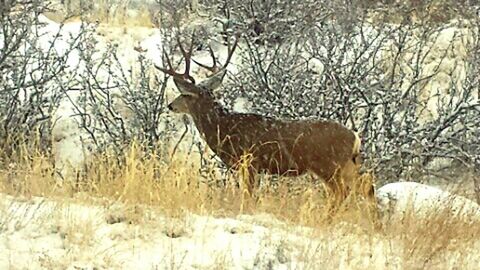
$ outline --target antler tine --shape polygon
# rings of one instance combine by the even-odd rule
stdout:
[[[227,41],[228,51],[227,61],[226,59],[226,61],[222,68],[226,68],[226,67],[229,63],[230,62],[234,52],[238,44],[238,42],[240,38],[240,34],[238,33],[234,36],[236,37],[233,46],[231,46],[229,38]]]
[[[213,64],[211,67],[201,63],[193,59],[191,60],[193,61],[198,65],[214,73],[218,72],[219,69],[217,65],[217,61],[215,56],[213,50],[210,45],[208,46],[210,55],[212,58]]]
[[[195,36],[195,29],[192,34],[192,35],[189,51],[189,53],[190,59],[192,54],[194,44]]]
[[[174,76],[183,76],[183,74],[178,73],[174,70],[169,57],[168,56],[165,50],[166,49],[163,49],[163,53],[166,60],[167,61],[168,69],[155,65],[156,68],[161,71],[169,75]]]
[[[213,51],[213,50],[210,45],[208,46],[210,55],[211,55],[213,61],[213,65],[212,66],[208,66],[197,61],[193,59],[191,60],[194,62],[198,65],[214,73],[216,73],[221,70],[225,68],[230,62],[234,52],[238,44],[239,38],[239,34],[235,34],[236,38],[234,43],[232,47],[229,40],[227,41],[228,51],[228,55],[225,64],[220,67],[217,64],[218,62]]]
[[[167,54],[164,48],[163,51],[163,52],[167,62],[168,66],[170,70],[173,70],[173,67],[171,63],[170,59]]]
[[[190,67],[191,51],[192,45],[190,45],[190,50],[188,51],[185,50],[181,42],[180,37],[181,36],[177,36],[177,42],[181,52],[184,58],[185,62],[185,69],[184,74],[182,74],[185,79],[190,79],[190,80],[194,79],[190,76]],[[193,35],[192,37],[192,43],[193,45]]]
[[[191,83],[195,84],[195,82],[194,78],[190,75],[191,59],[193,48],[195,33],[195,31],[192,35],[192,40],[190,45],[188,51],[186,51],[181,42],[180,37],[178,34],[176,38],[178,45],[183,56],[185,61],[185,69],[184,73],[180,73],[175,71],[172,65],[171,61],[166,52],[164,48],[163,52],[165,57],[168,65],[168,69],[155,65],[156,68],[167,74],[178,78],[179,77],[191,81]]]

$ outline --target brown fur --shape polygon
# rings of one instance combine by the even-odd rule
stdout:
[[[231,167],[237,167],[247,153],[251,156],[248,171],[249,176],[247,188],[251,196],[256,185],[255,178],[256,173],[264,173],[291,176],[298,176],[311,171],[324,180],[328,187],[337,200],[343,200],[347,194],[358,181],[358,172],[361,165],[360,152],[360,140],[357,134],[339,123],[331,121],[298,120],[290,121],[271,118],[254,114],[248,114],[228,112],[219,104],[215,100],[212,91],[220,86],[226,73],[226,67],[230,61],[238,41],[238,35],[234,45],[228,47],[228,56],[226,62],[222,67],[218,67],[216,59],[210,47],[210,53],[213,60],[213,66],[208,67],[195,61],[199,65],[210,70],[214,74],[209,78],[196,85],[190,73],[192,50],[192,44],[188,51],[184,49],[178,39],[179,46],[185,60],[185,73],[179,73],[174,70],[170,60],[166,57],[169,68],[156,67],[161,71],[171,75],[181,95],[174,100],[169,106],[172,111],[191,115],[197,128],[208,145],[224,163]]]
[[[357,134],[339,123],[331,121],[297,120],[288,121],[271,118],[254,114],[234,113],[225,111],[220,104],[216,103],[211,91],[205,90],[187,81],[175,78],[175,83],[183,94],[173,101],[169,106],[173,111],[191,114],[197,128],[209,146],[218,156],[225,163],[229,166],[236,166],[244,154],[252,154],[253,158],[250,165],[250,182],[247,190],[252,193],[255,186],[254,177],[256,173],[264,173],[291,176],[298,176],[310,171],[314,173],[325,181],[331,190],[340,197],[344,197],[345,189],[358,175],[358,170],[360,166],[360,141]],[[336,181],[337,177],[343,179],[342,186]]]

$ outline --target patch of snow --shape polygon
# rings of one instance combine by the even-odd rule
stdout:
[[[250,108],[252,107],[250,103],[247,98],[243,97],[240,97],[236,99],[233,106],[233,110],[236,112],[244,113],[248,113]]]
[[[39,38],[38,43],[43,51],[48,51],[52,45],[53,41],[53,47],[60,57],[66,57],[67,63],[68,68],[76,68],[80,62],[80,58],[78,50],[72,50],[67,56],[66,54],[69,50],[71,41],[74,37],[78,36],[84,26],[83,26],[81,22],[74,22],[68,23],[61,25],[49,19],[43,15],[39,15],[39,22],[46,24],[38,29]],[[55,38],[58,33],[58,37],[56,40]]]
[[[163,45],[161,37],[159,33],[147,37],[140,42],[140,45],[142,49],[146,50],[145,55],[146,58],[152,61],[152,63],[160,67],[164,66],[163,65],[162,57],[163,53]]]
[[[398,182],[385,185],[376,191],[376,196],[380,212],[387,218],[400,219],[408,214],[412,214],[417,217],[425,219],[437,214],[447,214],[452,217],[475,221],[480,221],[480,206],[476,203],[464,197],[447,192],[435,187],[414,182]]]

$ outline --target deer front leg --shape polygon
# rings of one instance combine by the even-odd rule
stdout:
[[[242,170],[241,176],[242,186],[242,192],[247,193],[249,197],[253,197],[258,185],[257,186],[256,175],[255,171],[253,168],[249,168],[245,170]]]
[[[255,189],[257,185],[256,184],[256,177],[255,179],[256,172],[254,168],[251,163],[253,156],[250,154],[244,154],[241,158],[239,164],[241,187],[243,193],[247,192],[249,197],[252,197]]]
[[[255,194],[254,194],[256,187],[255,175],[255,171],[253,168],[249,167],[249,168],[242,167],[240,168],[241,186],[240,184],[241,192],[241,201],[240,212],[243,213],[244,209],[247,208],[247,209],[251,207],[252,200],[250,199],[255,198]]]
[[[326,189],[327,195],[327,211],[329,218],[332,218],[336,213],[341,205],[346,199],[348,195],[348,191],[346,186],[342,179],[338,177],[332,177],[331,179],[325,182]]]

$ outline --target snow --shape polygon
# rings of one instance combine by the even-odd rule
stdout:
[[[145,55],[146,58],[152,61],[152,63],[160,67],[163,66],[162,56],[163,54],[163,49],[162,40],[160,34],[158,33],[147,37],[139,43],[142,49],[146,50]]]
[[[376,195],[380,211],[387,217],[397,220],[402,218],[408,214],[412,214],[420,218],[429,218],[433,215],[441,213],[447,213],[450,217],[461,218],[470,221],[480,221],[480,206],[476,203],[464,197],[457,195],[451,193],[432,186],[427,185],[414,182],[398,182],[385,185],[376,191]]]
[[[13,265],[17,269],[106,269],[161,269],[166,268],[189,269],[209,269],[220,266],[224,269],[302,269],[321,264],[330,269],[375,268],[403,269],[408,258],[402,256],[402,240],[373,233],[367,233],[358,225],[342,222],[320,230],[282,222],[267,213],[222,218],[190,213],[169,217],[153,207],[135,206],[136,212],[132,212],[132,206],[116,203],[83,203],[66,199],[49,199],[37,197],[23,198],[0,194],[0,269],[10,269]],[[434,187],[410,182],[400,182],[386,185],[378,189],[376,195],[384,217],[402,217],[412,205],[419,218],[429,218],[428,214],[420,215],[422,209],[426,213],[439,208],[454,211],[453,219],[463,214],[480,214],[479,206],[473,202]],[[472,257],[472,266],[479,262]]]
[[[266,214],[257,216],[238,216],[238,218],[218,218],[188,214],[179,218],[166,217],[151,209],[147,209],[143,219],[135,221],[127,219],[123,221],[107,218],[111,215],[126,215],[126,210],[120,206],[89,206],[71,202],[49,200],[40,198],[22,199],[0,194],[0,269],[7,269],[13,265],[18,269],[50,269],[54,268],[71,269],[78,267],[82,269],[102,268],[115,269],[154,269],[174,266],[179,269],[209,269],[215,265],[230,269],[283,269],[302,268],[318,256],[314,250],[325,249],[342,255],[338,260],[347,260],[344,265],[349,267],[347,252],[366,256],[356,241],[345,234],[338,235],[344,244],[348,242],[353,251],[348,251],[325,240],[330,237],[329,232],[318,238],[312,237],[311,230],[297,228],[289,230],[287,225]],[[380,248],[373,256],[377,258],[385,257]],[[363,261],[369,262],[368,256]]]
[[[67,66],[70,68],[75,68],[79,65],[80,61],[79,51],[73,49],[68,55],[67,52],[69,51],[72,38],[78,35],[84,26],[83,26],[81,22],[73,22],[62,25],[55,22],[40,14],[38,18],[41,23],[46,24],[43,26],[38,28],[38,32],[39,38],[38,43],[43,51],[48,51],[52,44],[54,40],[53,47],[60,57],[66,56],[67,62]],[[55,40],[55,37],[58,33],[59,37]]]
[[[81,91],[68,91],[68,97],[61,100],[58,108],[51,117],[57,120],[53,128],[55,163],[60,179],[68,179],[75,176],[75,170],[80,168],[87,157],[90,144],[90,136],[77,125],[80,121],[76,107],[79,105],[71,103],[76,103]],[[126,74],[130,68],[134,73],[137,69],[139,52],[135,50],[139,45],[145,51],[144,55],[149,62],[162,66],[162,44],[158,30],[145,27],[132,27],[128,28],[99,25],[94,35],[96,40],[94,53],[92,57],[94,62],[101,58],[110,45],[116,46],[119,61]],[[45,51],[52,49],[61,57],[66,57],[66,70],[73,76],[84,76],[86,63],[81,59],[81,53],[77,47],[72,48],[72,41],[86,28],[93,27],[79,22],[69,22],[62,25],[51,20],[43,15],[39,15],[39,21],[43,24],[36,28],[39,37],[37,45],[38,49]],[[109,78],[111,72],[120,72],[120,70],[113,70],[99,69],[95,76],[97,81],[101,84]],[[128,117],[128,113],[120,104],[119,110]],[[116,96],[117,89],[111,89],[112,96]],[[36,66],[32,64],[29,69],[35,70]]]
[[[248,113],[252,112],[250,110],[252,107],[251,103],[250,103],[246,97],[238,97],[235,101],[233,105],[233,109],[235,112],[244,113]]]

